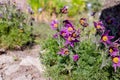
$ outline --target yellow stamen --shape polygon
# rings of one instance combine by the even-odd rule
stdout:
[[[75,38],[77,36],[76,33],[73,33],[73,35],[71,35]]]
[[[97,25],[96,28],[99,29],[102,27],[99,25]]]
[[[62,33],[63,38],[65,35],[65,33]]]
[[[114,57],[113,60],[114,63],[118,63],[119,62],[119,58],[118,57]]]
[[[72,41],[72,38],[70,37],[68,37],[68,41]]]
[[[69,26],[68,31],[72,31],[73,29],[74,28],[70,27]]]
[[[54,27],[57,28],[58,26],[58,24],[54,24]]]
[[[84,25],[85,21],[84,20],[80,20],[81,25]]]
[[[68,49],[64,49],[65,52],[63,53],[67,55],[68,53],[69,55],[69,53]]]
[[[108,37],[107,36],[103,36],[102,39],[103,41],[107,41],[108,39]]]
[[[112,53],[113,51],[112,47],[111,49],[110,47],[109,52]]]

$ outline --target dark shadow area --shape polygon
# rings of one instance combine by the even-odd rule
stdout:
[[[102,10],[101,14],[100,19],[103,23],[106,29],[106,30],[110,30],[110,35],[115,36],[115,40],[119,38],[120,36],[120,3],[116,5]]]

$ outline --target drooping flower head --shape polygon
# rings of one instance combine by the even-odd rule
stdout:
[[[68,48],[63,48],[60,50],[61,51],[57,53],[61,55],[62,55],[62,56],[70,54],[69,53],[69,52]]]
[[[96,29],[99,30],[104,30],[105,28],[103,25],[102,21],[97,21],[99,22],[93,22]]]
[[[58,38],[59,34],[58,36],[58,33],[57,33],[53,35],[53,38]]]
[[[106,31],[101,37],[100,43],[101,42],[105,45],[113,43],[111,41],[112,38],[113,40],[114,36],[109,36],[109,31]]]
[[[68,12],[68,6],[64,6],[64,7],[60,9],[60,13],[67,14]]]
[[[114,45],[110,45],[112,46],[109,46],[109,52],[110,56],[115,57],[113,56],[117,56],[117,54],[119,51],[118,47]]]
[[[77,54],[73,55],[73,61],[75,61],[75,62],[79,60],[79,56],[80,55]]]
[[[32,14],[30,15],[34,14],[34,13],[31,7],[29,5],[28,7],[27,10],[28,8],[28,13]]]
[[[78,40],[76,36],[76,38],[70,35],[70,37],[69,35],[66,39],[65,45],[71,45],[69,46],[74,47],[74,43],[79,42],[79,40]]]
[[[67,35],[67,33],[65,29],[61,29],[60,32],[60,34],[64,39]]]
[[[85,18],[81,18],[79,21],[79,22],[83,27],[87,27],[88,26],[87,19]]]
[[[65,32],[68,33],[68,34],[73,32],[75,29],[72,23],[68,20],[65,20],[63,21],[64,25],[65,28],[63,28],[67,31]]]
[[[64,20],[63,23],[64,23],[64,27],[74,27],[72,23],[68,20]]]
[[[52,27],[50,28],[54,30],[58,29],[58,21],[57,20],[53,20],[50,25]]]
[[[116,56],[112,58],[113,66],[116,73],[117,66],[118,67],[120,67],[120,56]]]

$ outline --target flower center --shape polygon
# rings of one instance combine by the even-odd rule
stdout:
[[[113,51],[112,47],[111,49],[110,47],[109,52],[112,53]]]
[[[72,41],[72,37],[68,37],[68,41]]]
[[[74,28],[70,27],[69,26],[68,31],[72,31],[73,29]]]
[[[108,37],[107,36],[103,36],[102,39],[103,41],[107,41],[108,39]]]
[[[64,55],[65,53],[66,55],[70,53],[69,52],[68,49],[65,49],[64,51]]]
[[[58,24],[54,24],[54,27],[57,28],[58,26]]]
[[[73,33],[72,35],[75,39],[77,35],[76,34],[76,33]]]
[[[113,60],[114,63],[118,63],[119,62],[119,58],[118,57],[114,57]]]
[[[99,29],[102,27],[99,25],[96,26],[98,30]]]
[[[80,23],[83,25],[85,21],[84,20],[80,20]]]
[[[62,34],[63,38],[65,35],[64,31]]]

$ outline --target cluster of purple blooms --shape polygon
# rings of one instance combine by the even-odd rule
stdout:
[[[66,56],[70,55],[70,50],[68,49],[69,45],[72,49],[73,47],[74,49],[75,43],[79,42],[80,34],[80,29],[76,30],[74,25],[68,20],[64,20],[63,23],[63,27],[61,27],[59,26],[59,22],[57,20],[53,20],[51,23],[51,29],[55,30],[58,32],[54,35],[54,39],[55,38],[61,37],[59,38],[62,39],[65,41],[63,45],[64,47],[60,49],[60,51],[58,53],[59,55]],[[68,6],[64,6],[64,7],[60,9],[60,13],[65,14],[69,13],[68,12]],[[74,53],[73,57],[73,61],[75,61],[75,62],[79,60],[79,55],[76,53]]]
[[[54,35],[54,38],[56,38],[60,37],[65,41],[64,46],[64,48],[60,49],[60,51],[58,53],[59,55],[66,56],[70,54],[70,50],[68,48],[69,45],[72,49],[73,47],[74,49],[75,43],[79,42],[80,34],[80,29],[76,30],[73,24],[68,20],[64,20],[63,22],[64,26],[63,27],[59,27],[58,24],[60,23],[56,20],[53,20],[51,23],[51,28],[54,30],[58,31],[58,33]],[[108,52],[112,60],[113,66],[116,73],[116,68],[119,67],[120,67],[120,61],[119,48],[118,50],[119,44],[117,42],[119,39],[115,41],[112,40],[116,37],[110,35],[110,30],[107,30],[105,26],[103,25],[102,21],[97,21],[99,22],[93,22],[97,33],[100,33],[101,38],[100,41],[102,43],[108,48]],[[78,21],[80,22],[81,26],[86,27],[88,26],[87,20],[86,18],[82,18]],[[68,7],[66,6],[64,6],[61,10],[60,8],[60,13],[65,14],[69,11],[67,11]],[[75,53],[74,52],[73,59],[74,61],[78,61],[79,59],[79,55]],[[109,23],[113,22],[111,21],[113,20],[108,18],[107,21]]]
[[[59,25],[59,21],[55,20],[54,19],[51,23],[51,29],[58,31],[57,32],[54,36],[54,38],[56,38],[60,37],[60,39],[64,40],[64,44],[61,44],[65,47],[62,47],[58,53],[58,54],[62,56],[66,56],[70,55],[70,51],[69,47],[71,47],[73,49],[75,45],[75,43],[79,42],[80,34],[80,29],[76,30],[78,29],[75,29],[75,26],[68,20],[64,20],[63,23],[63,27],[60,27]],[[69,7],[65,6],[61,9],[60,8],[60,13],[65,14],[68,12],[68,8]],[[73,56],[72,54],[73,58],[73,62],[74,60],[75,62],[79,60],[79,55],[78,54],[74,52]]]
[[[94,22],[94,25],[96,29],[96,31],[102,33],[101,36],[100,42],[104,44],[106,48],[107,47],[108,48],[108,52],[112,60],[113,66],[116,73],[116,68],[119,67],[120,67],[120,61],[119,48],[118,50],[119,44],[117,42],[119,39],[115,41],[111,41],[116,37],[110,35],[110,30],[106,30],[106,29],[101,21],[97,21],[99,22]]]
[[[59,55],[66,56],[70,54],[70,52],[68,48],[68,46],[71,46],[69,47],[74,48],[75,44],[75,43],[79,42],[80,34],[80,29],[76,30],[73,24],[68,20],[64,20],[63,23],[63,27],[60,28],[58,25],[60,23],[56,20],[53,20],[51,23],[51,29],[58,31],[57,34],[54,35],[54,38],[60,37],[65,41],[64,46],[61,50],[60,48],[60,52],[58,52]],[[79,57],[79,55],[75,53],[73,56],[73,60],[76,61],[78,61]]]

